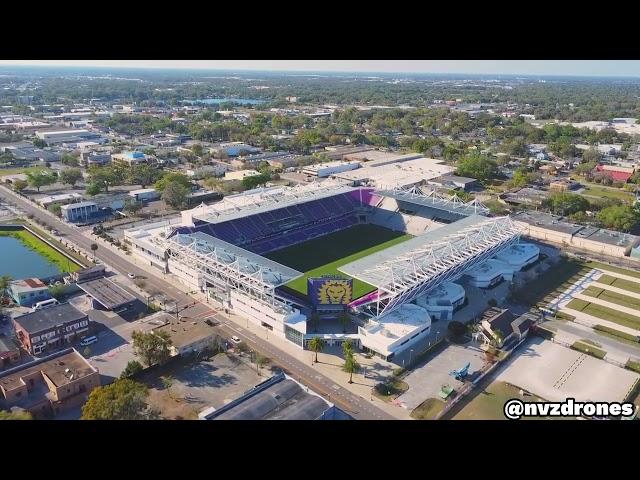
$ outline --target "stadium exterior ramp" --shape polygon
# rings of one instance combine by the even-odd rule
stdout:
[[[370,296],[367,302],[358,305],[358,309],[369,315],[378,317],[414,300],[442,283],[455,280],[471,269],[519,241],[521,230],[509,217],[488,218],[477,215],[471,215],[459,221],[429,232],[402,243],[350,263],[338,269],[344,273],[378,288],[378,295]]]

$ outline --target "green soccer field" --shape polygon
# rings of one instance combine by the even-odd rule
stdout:
[[[302,294],[307,295],[307,278],[312,277],[317,277],[325,275],[346,275],[338,271],[338,267],[412,238],[411,235],[393,231],[376,225],[365,224],[356,226],[267,254],[267,258],[305,273],[303,277],[288,283],[286,286]],[[354,299],[373,291],[375,287],[361,281],[354,279],[353,286],[353,295]]]

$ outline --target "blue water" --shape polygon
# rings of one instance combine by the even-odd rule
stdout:
[[[0,237],[0,275],[10,275],[13,279],[36,278],[43,278],[55,275],[61,273],[57,266],[48,262],[46,259],[27,247],[18,239],[11,237]]]
[[[262,100],[251,99],[235,98],[207,98],[209,99],[187,100],[186,99],[185,103],[199,103],[204,104],[217,105],[225,103],[233,103],[243,105],[256,105],[261,104],[266,102]]]

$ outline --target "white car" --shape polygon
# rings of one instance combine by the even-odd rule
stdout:
[[[133,273],[128,273],[127,276],[131,279],[135,279],[136,277],[137,276]]]
[[[232,336],[231,339],[231,341],[237,344],[241,343],[240,337],[239,339],[237,336]]]

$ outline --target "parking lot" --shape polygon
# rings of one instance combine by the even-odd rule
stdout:
[[[485,362],[484,353],[475,343],[471,342],[465,345],[448,344],[444,349],[431,358],[423,365],[418,367],[403,379],[409,386],[409,390],[397,398],[397,402],[409,410],[413,410],[428,398],[437,398],[442,386],[448,384],[457,391],[465,384],[450,375],[451,371],[463,368],[467,363],[471,363],[468,373],[468,380],[474,379]]]
[[[256,371],[255,366],[251,366],[246,358],[241,361],[237,356],[221,353],[210,359],[194,363],[188,363],[181,361],[166,366],[161,372],[157,370],[140,378],[150,387],[149,404],[159,410],[163,418],[174,419],[196,419],[199,412],[208,407],[219,408],[242,395],[249,389],[267,379],[271,374],[270,370],[263,366],[260,377]],[[172,384],[169,389],[165,388],[160,376],[172,377]]]

